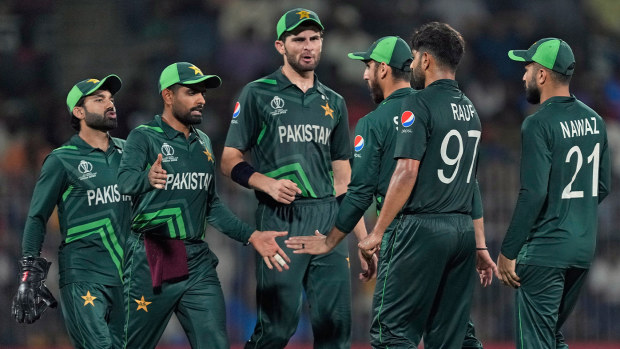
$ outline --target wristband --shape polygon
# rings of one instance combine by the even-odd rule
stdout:
[[[249,183],[249,179],[252,174],[256,172],[254,168],[250,164],[244,161],[237,163],[233,168],[231,172],[231,179],[235,182],[249,189],[250,189]]]
[[[480,250],[478,251],[483,250],[488,250],[488,248],[486,247],[476,247],[476,250]]]

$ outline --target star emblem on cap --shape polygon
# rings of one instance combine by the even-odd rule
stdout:
[[[138,311],[141,309],[145,311],[146,312],[148,312],[147,306],[153,302],[146,302],[143,295],[140,300],[136,299],[133,300],[138,304],[138,306],[136,310]]]
[[[195,75],[203,75],[202,71],[198,68],[195,66],[191,66],[188,68],[194,70]]]
[[[89,304],[93,306],[94,308],[94,305],[93,300],[97,298],[98,297],[93,297],[90,293],[90,291],[88,290],[86,295],[80,297],[83,298],[85,300],[84,305],[85,306]]]
[[[205,151],[203,152],[207,157],[209,161],[214,162],[212,155],[209,150],[205,148]]]
[[[325,111],[324,117],[325,116],[329,115],[332,119],[334,118],[333,114],[334,110],[330,108],[330,107],[327,101],[326,104],[327,105],[322,106],[324,105],[321,106]]]
[[[308,18],[309,20],[310,16],[310,12],[308,11],[301,11],[296,13],[297,14],[300,16],[299,19]]]
[[[101,80],[95,79],[90,79],[85,82],[89,82],[95,84],[99,82]]]

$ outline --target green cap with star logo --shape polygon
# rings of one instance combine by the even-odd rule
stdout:
[[[538,63],[547,68],[564,75],[573,75],[575,64],[575,58],[569,45],[563,40],[555,38],[544,38],[537,41],[527,50],[512,50],[508,52],[509,58],[516,61],[520,61],[529,63],[534,62]]]
[[[107,90],[113,95],[120,90],[122,83],[121,79],[117,75],[111,74],[100,80],[92,78],[83,80],[75,84],[67,95],[66,101],[69,112],[72,113],[75,106],[82,97],[87,96],[100,89]]]
[[[279,20],[276,27],[277,35],[277,40],[280,40],[283,33],[290,31],[296,28],[301,24],[308,21],[312,22],[318,26],[321,30],[325,30],[318,16],[315,12],[306,9],[300,8],[296,8],[286,12]]]
[[[190,85],[201,83],[203,83],[206,88],[218,88],[221,84],[221,79],[216,75],[204,75],[201,70],[191,63],[185,62],[179,62],[168,65],[162,72],[158,84],[160,93],[165,89],[175,84]]]
[[[365,61],[372,60],[385,63],[392,67],[405,71],[411,71],[410,65],[413,60],[411,49],[407,43],[401,38],[397,36],[387,36],[379,39],[373,43],[367,51],[363,52],[357,52],[349,53],[348,57],[352,59]]]

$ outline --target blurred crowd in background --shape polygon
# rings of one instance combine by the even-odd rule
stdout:
[[[620,23],[620,2],[613,0],[552,0],[536,1],[480,0],[394,0],[390,1],[266,0],[107,0],[4,0],[0,2],[0,347],[11,346],[68,345],[59,309],[50,311],[34,325],[17,325],[10,316],[10,302],[17,287],[17,261],[20,255],[21,237],[33,188],[46,155],[73,135],[65,100],[70,87],[78,81],[114,73],[123,78],[123,87],[115,97],[120,127],[111,134],[124,139],[132,128],[152,118],[163,110],[156,83],[163,68],[176,60],[195,63],[206,74],[218,74],[224,82],[221,88],[208,91],[202,128],[213,140],[216,156],[220,156],[236,97],[243,85],[276,70],[283,62],[274,48],[276,21],[286,10],[301,6],[316,11],[325,26],[322,58],[316,73],[320,80],[346,98],[352,132],[358,119],[374,108],[362,77],[364,64],[347,59],[347,52],[364,50],[379,37],[396,34],[407,40],[415,27],[432,20],[447,22],[462,33],[466,41],[466,54],[457,71],[457,81],[476,107],[482,122],[481,156],[478,174],[484,201],[487,242],[492,256],[496,258],[515,203],[519,187],[520,125],[524,117],[536,110],[524,99],[523,66],[507,58],[508,49],[526,49],[537,39],[553,36],[569,42],[577,58],[570,91],[600,114],[606,122],[612,156],[613,192],[600,207],[598,253],[579,303],[565,329],[566,338],[575,341],[620,341],[620,233],[615,220],[620,212]],[[248,338],[255,322],[253,252],[210,228],[206,238],[220,259],[218,270],[227,302],[230,342],[240,344]],[[496,281],[488,289],[476,289],[472,315],[482,340],[508,341],[513,339],[513,292]],[[352,258],[352,287],[354,307],[354,342],[367,343],[373,285],[357,282],[358,263]],[[217,186],[221,196],[234,212],[251,224],[256,203],[253,194],[220,175]],[[56,217],[51,218],[42,256],[54,262],[47,283],[58,298],[56,253],[60,240]],[[162,344],[183,345],[187,342],[177,322],[172,322],[162,339]],[[310,343],[309,323],[304,316],[293,342]],[[375,222],[372,208],[366,216],[369,228]],[[347,242],[354,257],[355,240],[352,236]]]

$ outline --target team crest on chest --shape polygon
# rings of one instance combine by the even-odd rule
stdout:
[[[284,100],[278,96],[274,96],[270,103],[271,108],[275,109],[270,113],[272,116],[276,116],[287,113],[287,109],[283,109],[283,108],[285,104]]]
[[[162,146],[161,147],[161,152],[163,156],[162,161],[163,162],[176,162],[179,158],[174,156],[175,151],[174,147],[173,147],[167,143],[164,142]]]
[[[81,160],[79,164],[78,165],[78,171],[82,174],[79,178],[79,180],[84,180],[96,177],[97,173],[96,172],[94,173],[92,172],[93,168],[93,164],[85,160]]]

